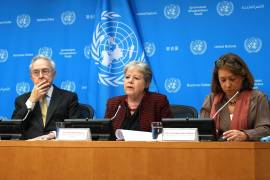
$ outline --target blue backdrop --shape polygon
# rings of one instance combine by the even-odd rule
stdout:
[[[0,68],[1,72],[0,85],[0,118],[9,119],[13,110],[15,97],[32,89],[33,85],[29,77],[29,64],[33,56],[41,54],[51,57],[56,63],[57,75],[54,83],[60,87],[77,93],[80,102],[91,104],[95,110],[96,117],[103,117],[107,98],[123,94],[123,66],[131,61],[144,61],[150,64],[155,75],[150,89],[167,95],[171,104],[183,104],[195,106],[199,110],[205,97],[209,92],[214,61],[221,55],[227,52],[234,52],[243,57],[249,66],[256,80],[255,87],[270,95],[270,79],[268,78],[270,50],[270,31],[269,22],[270,12],[269,8],[270,2],[266,0],[232,0],[228,1],[218,0],[199,1],[195,0],[69,0],[59,0],[55,1],[47,0],[38,1],[34,0],[10,0],[1,2],[0,11]]]

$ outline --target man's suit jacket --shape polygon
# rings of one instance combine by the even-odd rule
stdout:
[[[172,117],[172,114],[170,108],[169,103],[166,96],[161,94],[156,93],[146,92],[142,100],[141,105],[139,120],[140,126],[142,131],[151,131],[151,122],[156,121],[161,121],[162,118],[168,118]],[[126,95],[124,96],[120,96],[114,97],[108,100],[107,102],[107,106],[105,114],[105,118],[111,118],[114,116],[116,117],[112,119],[113,121],[113,125],[114,131],[119,128],[121,128],[121,126],[125,118],[126,108],[125,101],[127,97]],[[117,113],[117,111],[118,107],[119,109]]]
[[[48,132],[56,130],[55,122],[59,121],[63,121],[64,119],[75,118],[80,118],[78,99],[76,94],[65,90],[60,89],[54,86],[50,102],[48,107],[46,119],[46,124],[44,128],[43,123],[39,102],[36,102],[34,109],[31,111],[23,123],[23,130],[22,139],[28,139],[43,135],[48,133]],[[27,113],[27,109],[26,102],[30,96],[30,93],[27,93],[17,97],[15,101],[15,109],[12,115],[12,119],[23,119]]]

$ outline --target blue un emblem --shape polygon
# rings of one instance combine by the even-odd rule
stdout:
[[[39,48],[38,54],[41,55],[45,56],[49,58],[53,57],[52,56],[52,48],[48,47],[43,47]]]
[[[164,14],[167,19],[176,19],[180,14],[180,6],[175,4],[171,4],[166,6],[165,6],[164,10]]]
[[[260,51],[262,47],[262,40],[260,38],[252,37],[251,38],[247,38],[244,42],[244,46],[246,51],[249,53],[256,53]]]
[[[92,58],[91,57],[91,46],[87,45],[86,47],[85,45],[84,52],[84,56],[88,59]]]
[[[18,95],[21,95],[25,93],[30,91],[30,87],[29,83],[25,82],[20,82],[18,83],[17,83],[16,87],[16,91]]]
[[[101,16],[101,20],[105,20],[97,24],[95,32],[93,34],[93,38],[91,46],[91,53],[92,57],[95,61],[95,64],[97,64],[99,69],[99,82],[105,85],[110,86],[118,86],[123,84],[123,80],[124,76],[123,72],[123,68],[130,60],[144,61],[144,54],[139,54],[138,44],[138,40],[133,30],[126,24],[120,21],[113,20],[113,19],[121,17],[118,13],[103,11]]]
[[[61,16],[61,20],[64,25],[71,25],[75,22],[76,18],[76,15],[74,11],[66,11],[62,13]]]
[[[147,56],[149,57],[153,56],[156,50],[155,44],[150,42],[145,42],[144,45],[144,49],[146,53]]]
[[[165,88],[168,93],[176,93],[180,90],[181,86],[181,82],[180,79],[176,78],[167,78],[165,81]]]
[[[0,49],[0,63],[6,62],[8,58],[8,51],[5,49]]]
[[[18,26],[18,27],[22,28],[26,28],[30,25],[31,19],[29,15],[27,14],[20,14],[22,15],[18,15],[17,18],[16,22]]]
[[[202,40],[195,40],[190,43],[190,48],[191,52],[195,55],[200,55],[204,54],[207,49],[207,45],[206,41]]]
[[[222,1],[218,3],[216,9],[217,9],[217,13],[221,16],[230,16],[233,12],[234,8],[234,4],[230,1]]]
[[[73,81],[66,80],[68,81],[63,81],[61,84],[61,89],[63,89],[68,91],[75,92],[76,88],[75,82]]]

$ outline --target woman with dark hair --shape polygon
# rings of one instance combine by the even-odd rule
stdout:
[[[134,61],[129,63],[125,66],[124,73],[124,87],[125,95],[121,96],[113,97],[107,101],[107,106],[105,114],[105,118],[112,118],[114,131],[117,129],[140,130],[141,131],[151,131],[151,122],[156,121],[161,121],[162,118],[168,118],[172,116],[170,108],[169,103],[166,96],[158,93],[148,92],[152,77],[152,72],[148,65],[144,63]]]
[[[254,80],[252,75],[242,58],[235,54],[229,53],[222,56],[216,61],[212,79],[212,92],[205,100],[201,109],[200,117],[210,117],[214,119],[216,123],[217,134],[228,141],[235,141],[258,140],[262,137],[270,135],[270,114],[267,96],[261,92],[253,89],[254,84]]]

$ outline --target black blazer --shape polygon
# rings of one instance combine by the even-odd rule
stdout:
[[[60,89],[54,86],[50,103],[48,107],[45,128],[43,125],[42,117],[39,102],[36,102],[34,109],[30,112],[28,116],[23,123],[23,130],[22,139],[29,139],[46,134],[51,131],[56,130],[55,122],[59,121],[63,121],[64,119],[75,118],[80,118],[78,99],[76,94],[65,90]],[[23,119],[27,112],[27,107],[25,104],[30,96],[30,92],[17,97],[15,101],[15,109],[12,115],[12,119]]]

